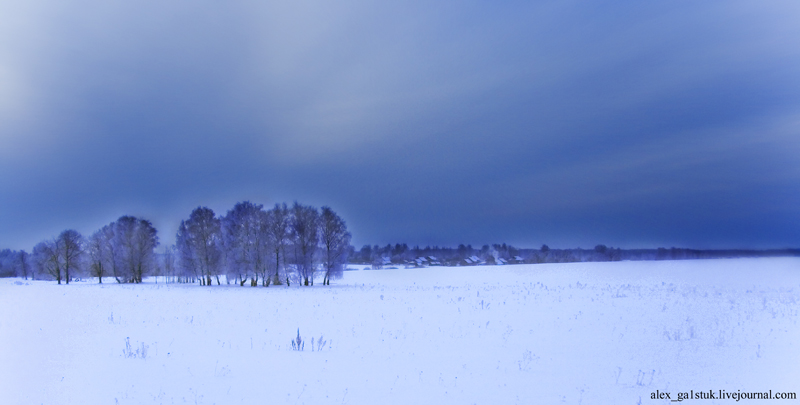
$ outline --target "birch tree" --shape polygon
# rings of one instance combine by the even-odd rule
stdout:
[[[318,232],[319,214],[316,208],[309,206],[305,206],[295,202],[291,210],[290,235],[294,253],[294,263],[296,267],[297,275],[301,282],[306,286],[313,285],[316,268],[315,261],[315,256],[319,237]]]
[[[225,256],[227,260],[228,273],[236,279],[241,286],[250,278],[252,287],[257,285],[261,266],[266,264],[260,252],[259,244],[263,241],[263,206],[254,204],[248,201],[237,203],[222,219],[221,225],[222,229],[222,241],[225,251]]]
[[[345,221],[340,217],[329,207],[323,206],[321,210],[320,223],[320,236],[323,258],[324,274],[323,285],[330,285],[330,278],[340,278],[343,274],[343,267],[346,262],[350,244],[351,235],[347,230]]]
[[[283,204],[276,204],[272,209],[267,212],[267,235],[271,249],[271,254],[270,261],[274,272],[273,276],[274,284],[278,285],[282,283],[280,276],[281,271],[286,260],[285,253],[289,235],[289,227],[291,215],[285,203]]]
[[[51,276],[56,279],[58,284],[61,284],[62,275],[61,264],[58,255],[58,250],[56,240],[53,239],[40,242],[33,249],[33,257],[34,265],[40,274],[46,274]]]
[[[87,251],[89,259],[89,269],[91,277],[97,277],[99,283],[102,283],[102,278],[108,274],[114,265],[112,251],[111,241],[113,237],[113,230],[108,224],[94,233],[89,239],[87,243]]]
[[[85,244],[85,240],[81,234],[74,230],[66,230],[61,233],[57,239],[58,258],[64,270],[66,285],[71,281],[70,270],[75,274],[81,272],[81,267],[85,252],[84,250]]]
[[[221,220],[215,217],[214,211],[206,207],[197,207],[191,214],[189,220],[182,222],[176,237],[176,245],[181,248],[180,256],[182,261],[188,261],[187,265],[196,270],[202,280],[201,284],[211,285],[211,276],[215,276],[218,286],[220,282],[219,275],[222,254],[220,250],[221,238]]]
[[[111,244],[114,266],[112,270],[117,283],[141,283],[145,275],[149,274],[156,264],[154,250],[159,244],[157,232],[150,221],[130,216],[123,216],[111,225],[113,229],[113,236]]]

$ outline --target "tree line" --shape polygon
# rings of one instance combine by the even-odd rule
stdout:
[[[210,208],[198,207],[180,225],[175,245],[167,246],[162,254],[155,254],[155,247],[159,245],[157,233],[149,221],[125,215],[86,238],[73,230],[65,230],[58,237],[38,243],[33,252],[0,250],[0,277],[47,278],[68,282],[75,276],[112,277],[119,283],[138,283],[147,275],[164,276],[167,281],[208,285],[235,282],[241,284],[260,285],[300,283],[313,286],[315,276],[322,273],[324,285],[341,276],[346,263],[369,264],[374,268],[393,266],[413,267],[435,265],[451,266],[514,263],[557,263],[580,262],[704,259],[723,258],[800,256],[800,249],[690,249],[686,248],[622,249],[600,244],[591,249],[576,248],[558,249],[543,245],[539,248],[519,248],[503,243],[477,247],[461,244],[457,247],[421,246],[410,247],[406,244],[364,245],[359,251],[350,245],[351,236],[344,221],[327,206],[319,210],[296,202],[290,207],[278,203],[271,209],[246,201],[237,203],[225,216],[216,216]],[[421,257],[429,258],[424,264],[414,260]]]
[[[348,258],[351,237],[344,220],[329,207],[325,206],[320,209],[295,202],[292,206],[277,204],[267,211],[262,205],[246,201],[237,203],[223,216],[218,216],[208,207],[197,207],[179,226],[174,245],[166,246],[163,254],[157,254],[156,249],[160,244],[157,230],[148,219],[123,216],[86,237],[72,229],[64,231],[56,237],[38,243],[31,252],[0,250],[0,276],[11,276],[54,279],[59,285],[83,276],[96,277],[101,284],[104,278],[112,278],[118,283],[140,283],[148,276],[164,276],[167,281],[209,285],[235,282],[240,285],[263,286],[297,283],[308,286],[313,285],[316,277],[321,275],[323,284],[329,285],[331,280],[340,278]]]
[[[417,246],[410,247],[405,243],[381,245],[364,245],[361,249],[352,251],[350,258],[352,263],[367,264],[375,268],[391,266],[417,267],[419,263],[414,260],[421,257],[428,258],[427,265],[434,262],[444,266],[457,266],[482,264],[521,263],[535,264],[542,263],[598,262],[629,260],[634,261],[702,259],[750,257],[773,257],[800,256],[800,249],[772,249],[764,250],[742,249],[708,249],[704,250],[683,248],[629,249],[616,248],[600,244],[592,248],[551,248],[546,244],[538,248],[519,248],[506,244],[488,244],[478,247],[463,244],[453,247],[427,246],[423,247]]]

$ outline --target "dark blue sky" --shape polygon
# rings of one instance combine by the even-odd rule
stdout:
[[[269,205],[286,201],[330,206],[347,220],[355,245],[406,242],[412,245],[505,242],[519,246],[590,247],[600,243],[624,247],[800,247],[800,16],[800,2],[692,1],[589,3],[564,1],[514,2],[224,1],[11,1],[0,4],[0,248],[25,249],[70,227],[87,235],[125,213],[150,218],[158,228],[162,242],[173,243],[178,223],[200,204],[223,214],[237,201],[248,200]]]

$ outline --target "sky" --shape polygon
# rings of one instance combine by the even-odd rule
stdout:
[[[26,249],[69,228],[87,235],[125,214],[152,220],[164,245],[173,243],[178,224],[200,205],[223,215],[238,201],[249,200],[269,207],[280,202],[330,206],[346,220],[355,246],[404,242],[411,246],[507,243],[520,247],[592,247],[598,243],[616,247],[769,248],[800,247],[800,23],[800,4],[796,1],[622,1],[595,3],[571,1],[208,1],[107,1],[1,0],[0,5],[0,248]]]

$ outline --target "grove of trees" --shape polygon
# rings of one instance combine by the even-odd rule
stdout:
[[[212,210],[206,207],[198,207],[191,214],[189,219],[182,222],[176,237],[177,267],[172,264],[174,260],[170,248],[164,255],[164,269],[174,269],[168,276],[170,280],[182,282],[198,282],[202,285],[212,285],[212,278],[219,285],[223,274],[226,283],[234,282],[242,286],[248,283],[252,286],[265,286],[297,283],[306,286],[312,286],[318,273],[322,272],[324,284],[329,285],[331,279],[341,278],[348,256],[351,236],[347,229],[345,221],[329,207],[317,208],[295,202],[290,208],[285,204],[278,204],[267,210],[262,205],[244,201],[237,204],[223,216],[216,216]]]
[[[285,203],[266,210],[262,205],[245,201],[237,203],[224,215],[216,215],[211,208],[197,206],[179,226],[174,245],[165,246],[162,253],[155,253],[159,243],[158,232],[150,221],[132,216],[123,216],[86,237],[74,230],[65,230],[56,237],[37,243],[30,255],[24,251],[0,250],[0,276],[12,276],[53,279],[59,284],[68,283],[79,277],[93,277],[101,284],[104,278],[111,278],[118,283],[141,283],[147,276],[159,276],[168,282],[197,283],[208,286],[234,283],[253,286],[288,285],[294,283],[311,286],[319,274],[325,285],[342,276],[348,257],[351,237],[344,220],[329,207],[316,208],[296,202],[289,208]]]

